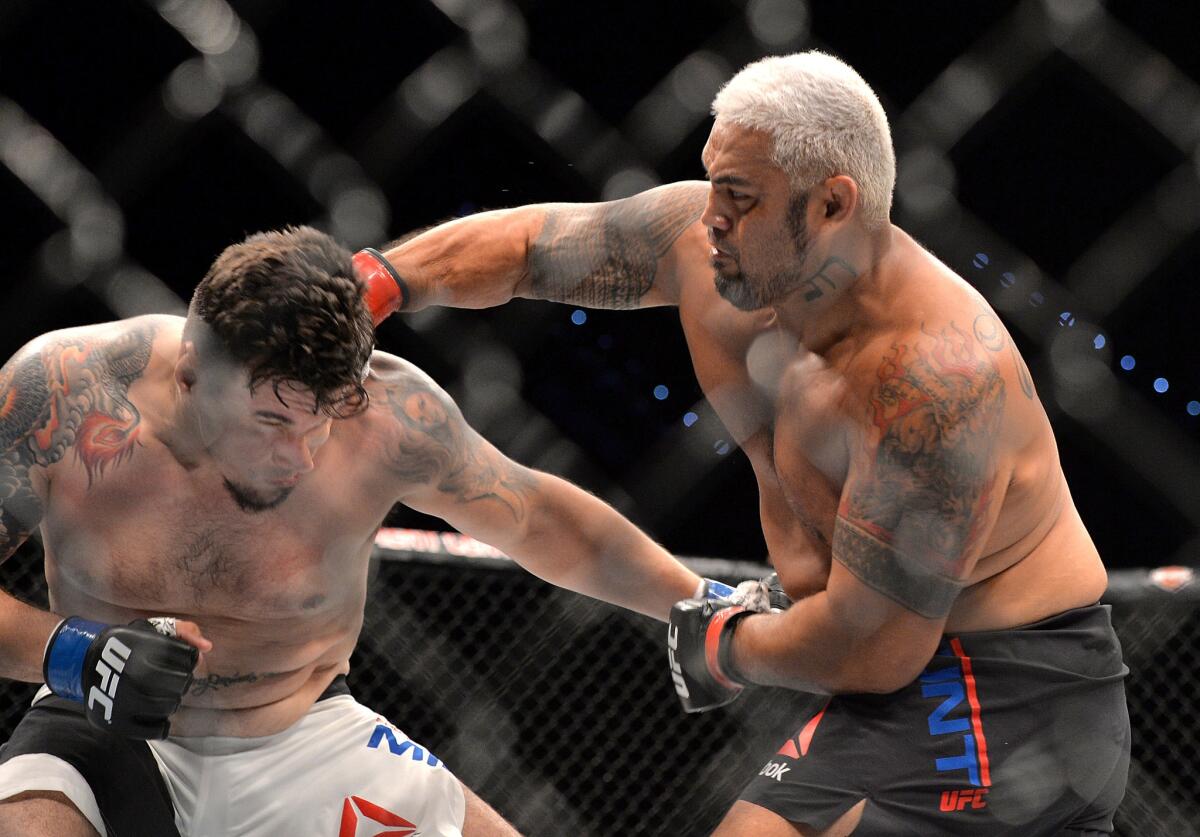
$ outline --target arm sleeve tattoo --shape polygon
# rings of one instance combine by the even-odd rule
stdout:
[[[44,512],[33,486],[32,468],[53,466],[72,450],[88,474],[89,485],[102,476],[106,468],[118,465],[134,452],[140,427],[140,414],[128,397],[129,386],[142,375],[150,359],[154,327],[141,326],[127,329],[114,339],[64,338],[46,343],[39,352],[21,352],[0,370],[0,557],[6,557],[33,531]]]
[[[515,524],[525,521],[529,496],[536,486],[536,479],[529,470],[509,460],[489,445],[467,425],[457,405],[432,381],[416,371],[406,371],[390,380],[386,387],[387,408],[398,418],[399,436],[389,450],[390,464],[404,482],[412,484],[434,484],[438,491],[459,503],[490,499],[501,504],[512,516]]]
[[[939,618],[947,614],[965,581],[970,556],[983,534],[993,495],[994,449],[1005,402],[1005,384],[988,356],[976,350],[975,341],[952,323],[937,333],[925,330],[917,340],[894,344],[876,371],[878,381],[869,398],[869,425],[875,446],[854,469],[844,491],[834,531],[833,556],[864,583],[924,617]]]
[[[678,183],[645,192],[622,200],[599,204],[563,204],[547,206],[544,226],[532,246],[529,263],[533,293],[538,298],[602,308],[636,308],[657,279],[658,264],[681,234],[703,214],[708,186],[700,183]]]

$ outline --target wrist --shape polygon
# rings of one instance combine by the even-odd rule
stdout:
[[[355,271],[364,286],[364,297],[376,326],[395,311],[409,308],[412,301],[412,294],[410,286],[387,258],[377,250],[370,248],[365,248],[354,255],[353,262]]]
[[[82,673],[87,652],[98,635],[109,626],[79,617],[68,617],[60,622],[50,636],[43,658],[43,677],[47,686],[58,696],[79,701],[83,701]]]
[[[707,626],[705,640],[705,654],[709,669],[719,684],[728,689],[738,689],[751,683],[741,672],[733,656],[734,642],[740,622],[754,613],[739,606],[723,608],[714,615]]]
[[[721,650],[721,663],[731,678],[742,685],[752,685],[758,682],[753,676],[754,664],[752,645],[753,634],[760,623],[771,615],[746,610],[735,623],[735,630],[728,631],[728,636]]]

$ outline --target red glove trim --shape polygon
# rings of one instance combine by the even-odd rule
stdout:
[[[744,614],[748,613],[745,608],[738,606],[720,609],[710,620],[705,633],[705,657],[708,669],[720,685],[728,689],[737,690],[742,688],[742,684],[736,682],[729,677],[722,669],[719,662],[719,654],[721,635],[729,619],[739,614]]]
[[[353,255],[353,264],[358,277],[365,283],[364,298],[370,310],[374,324],[378,326],[387,316],[408,304],[410,297],[409,290],[404,280],[386,258],[374,248],[365,248]]]

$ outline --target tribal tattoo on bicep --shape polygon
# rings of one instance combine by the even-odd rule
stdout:
[[[1006,397],[1004,382],[988,355],[977,352],[972,338],[952,323],[938,332],[925,330],[917,341],[893,344],[876,373],[878,381],[869,398],[869,428],[873,447],[845,487],[835,526],[833,556],[861,581],[920,615],[937,619],[947,614],[964,582],[969,558],[983,535],[994,493],[994,453]]]
[[[387,406],[399,421],[400,435],[389,451],[391,464],[402,480],[408,483],[434,483],[438,491],[450,496],[461,504],[488,499],[501,503],[518,523],[525,520],[529,496],[537,481],[527,469],[509,460],[489,445],[467,425],[457,405],[431,383],[414,374],[404,374],[386,386]]]
[[[686,229],[701,217],[707,198],[707,186],[699,183],[680,183],[662,187],[621,200],[590,205],[552,205],[547,208],[543,226],[531,249],[529,264],[533,294],[539,298],[593,307],[621,309],[637,307],[657,279],[658,264]]]
[[[71,450],[87,472],[89,488],[108,468],[118,465],[134,453],[140,428],[140,414],[128,397],[129,386],[144,373],[150,358],[155,328],[141,325],[127,330],[115,339],[64,338],[47,343],[38,353],[22,352],[0,370],[0,555],[6,555],[34,529],[42,515],[42,506],[33,487],[31,469],[56,464]]]

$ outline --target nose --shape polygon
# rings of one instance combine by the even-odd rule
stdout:
[[[278,465],[298,473],[306,473],[312,470],[314,466],[313,456],[315,449],[306,437],[291,437],[278,443],[274,451],[274,461]]]
[[[710,240],[718,238],[732,228],[732,222],[728,216],[721,213],[718,204],[716,190],[710,190],[706,204],[701,217],[702,223],[708,228]]]
[[[305,433],[287,433],[278,442],[275,449],[275,460],[277,464],[299,473],[306,473],[313,470],[315,453],[329,437],[331,421],[327,421]]]

